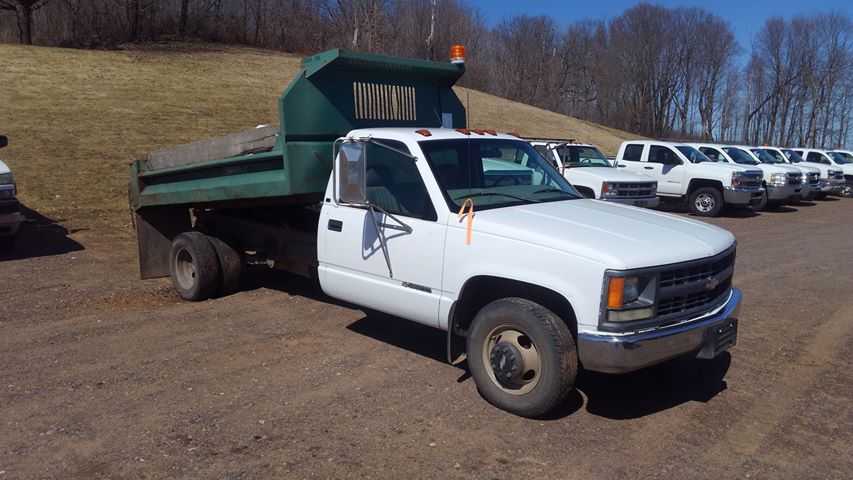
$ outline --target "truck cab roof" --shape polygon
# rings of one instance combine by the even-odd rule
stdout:
[[[513,134],[495,132],[494,134],[490,133],[486,133],[482,130],[469,129],[467,135],[464,129],[442,128],[391,127],[384,127],[382,128],[367,128],[352,130],[347,135],[348,138],[376,137],[392,140],[405,141],[409,140],[416,141],[449,140],[459,140],[468,138],[483,139],[494,139],[520,141],[525,141]]]

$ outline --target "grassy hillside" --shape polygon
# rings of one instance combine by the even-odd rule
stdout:
[[[276,99],[299,68],[299,57],[263,50],[192,44],[165,44],[118,51],[94,51],[0,45],[0,132],[9,135],[11,145],[0,154],[15,171],[22,201],[39,212],[79,228],[129,227],[126,199],[127,163],[147,151],[231,132],[263,123],[277,123]],[[570,137],[600,145],[607,153],[614,153],[619,143],[633,135],[478,92],[459,88],[457,94],[471,106],[470,126],[518,132],[524,135]]]

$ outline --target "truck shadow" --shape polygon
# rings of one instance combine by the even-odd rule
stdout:
[[[637,418],[660,412],[691,401],[707,402],[728,387],[724,378],[731,364],[731,356],[727,351],[712,360],[699,360],[692,358],[682,358],[632,373],[621,375],[612,375],[581,371],[576,384],[577,389],[586,396],[586,408],[589,413],[611,419],[620,420]]]
[[[690,358],[681,358],[625,375],[611,375],[580,370],[574,389],[563,404],[541,420],[560,420],[584,408],[591,414],[615,420],[634,419],[660,412],[691,401],[707,402],[728,387],[724,379],[731,362],[731,356],[726,352],[711,361]],[[299,277],[278,272],[258,271],[243,289],[250,289],[254,286],[261,286],[348,308],[364,311],[365,316],[345,326],[349,331],[404,350],[437,362],[446,363],[446,332],[379,312],[365,310],[360,307],[335,300],[327,296],[315,285]],[[457,381],[461,383],[470,379],[467,364],[463,362],[456,365],[461,374]]]
[[[14,245],[10,248],[0,249],[0,261],[13,260],[58,255],[83,250],[84,246],[70,238],[69,234],[74,233],[65,228],[60,222],[43,215],[34,210],[22,205],[21,210],[27,220],[22,224]]]

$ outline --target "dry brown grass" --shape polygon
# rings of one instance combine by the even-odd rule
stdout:
[[[299,68],[300,57],[257,49],[190,44],[164,44],[117,51],[95,51],[0,45],[0,132],[9,135],[11,145],[0,153],[15,170],[23,202],[33,209],[78,228],[102,229],[107,226],[129,232],[126,195],[128,161],[150,150],[232,132],[263,123],[277,123],[276,99]],[[620,141],[632,135],[478,92],[459,88],[460,99],[466,103],[470,91],[471,126],[519,132],[524,135],[570,137],[600,145],[607,153],[614,153]]]

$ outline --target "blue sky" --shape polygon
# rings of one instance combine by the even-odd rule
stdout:
[[[853,0],[748,0],[698,1],[683,0],[649,2],[671,7],[680,6],[693,6],[705,8],[729,21],[742,47],[746,50],[750,48],[753,37],[767,18],[773,16],[792,17],[796,15],[835,11],[844,12],[853,17]],[[562,25],[585,19],[610,19],[638,2],[634,1],[604,0],[567,1],[552,0],[468,0],[470,4],[478,7],[491,27],[509,16],[524,14],[531,15],[549,15]]]

